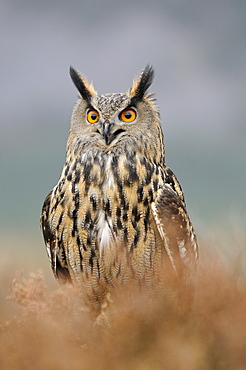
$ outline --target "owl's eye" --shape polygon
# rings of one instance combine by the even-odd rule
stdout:
[[[90,124],[94,124],[94,123],[98,122],[99,118],[99,115],[97,111],[93,110],[89,110],[87,113],[87,120]]]
[[[136,118],[136,114],[137,115],[135,110],[131,108],[132,109],[126,109],[121,112],[119,117],[120,119],[121,120],[125,122],[129,123],[133,122]]]

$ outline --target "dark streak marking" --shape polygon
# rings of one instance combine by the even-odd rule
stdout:
[[[107,215],[111,216],[111,210],[110,203],[109,199],[106,199],[104,203],[104,210]]]
[[[64,198],[65,192],[66,191],[62,191],[60,194],[60,200],[62,200]]]
[[[91,240],[89,236],[87,238],[87,244],[90,248],[91,244]]]
[[[89,181],[90,175],[91,170],[93,166],[92,163],[88,162],[90,163],[86,163],[84,166],[83,172],[84,176],[84,179],[85,181]]]
[[[76,171],[77,165],[79,161],[79,157],[78,159],[77,157],[72,168],[72,172]]]
[[[99,261],[98,258],[96,262],[97,264],[98,277],[100,280],[100,268]]]
[[[95,252],[94,248],[91,248],[90,251],[89,264],[91,267],[92,269],[93,267],[93,260],[95,256]]]
[[[82,263],[83,259],[83,255],[81,249],[82,248],[79,248],[80,262],[81,271],[83,271],[83,264]]]
[[[129,173],[129,180],[131,183],[134,182],[139,181],[139,179],[136,169],[136,167],[131,164],[133,163],[126,163],[125,166]]]
[[[93,211],[96,211],[97,209],[97,202],[96,198],[92,195],[90,197],[90,202],[92,203],[92,207]]]
[[[145,232],[147,233],[149,224],[150,224],[150,209],[148,206],[146,212],[144,219]]]
[[[132,210],[132,214],[134,217],[134,219],[137,223],[140,219],[140,214],[138,210],[138,207],[136,206],[134,206]]]
[[[153,202],[153,191],[151,187],[149,190],[150,202]]]
[[[119,217],[121,217],[121,209],[118,205],[116,211],[116,216]]]
[[[57,226],[57,230],[59,230],[59,228],[62,222],[63,214],[62,212],[59,218]]]
[[[146,196],[143,202],[143,204],[146,208],[148,206],[149,202],[148,198]]]
[[[74,183],[77,184],[80,180],[80,171],[78,170],[75,171],[75,176]]]
[[[121,218],[117,218],[117,228],[120,230],[123,228],[122,223],[120,219]]]
[[[75,216],[73,220],[73,224],[72,235],[74,237],[76,232],[78,231],[77,224],[77,216]]]
[[[77,236],[76,241],[77,244],[80,250],[81,242],[79,236]],[[82,257],[82,255],[80,256]],[[82,259],[83,259],[84,258],[82,258]]]
[[[73,199],[75,203],[75,208],[78,209],[79,207],[79,194],[77,191],[74,195]]]
[[[89,209],[88,209],[85,215],[84,223],[84,227],[85,229],[89,229],[90,228],[91,220],[91,213]]]
[[[113,156],[112,159],[111,163],[111,167],[115,176],[116,176],[117,179],[118,177],[118,171],[117,173],[118,165],[118,158],[117,156]]]
[[[151,182],[151,178],[152,174],[151,172],[147,172],[145,179],[145,185],[147,185]]]
[[[140,230],[138,229],[136,229],[136,232],[134,236],[133,246],[136,247],[140,237]]]
[[[66,177],[68,175],[69,169],[69,165],[67,165],[64,173]]]
[[[131,185],[131,183],[129,179],[124,179],[124,185],[128,187],[132,186]]]
[[[76,190],[75,186],[75,182],[72,182],[71,192],[74,194],[75,192],[75,188]]]
[[[156,178],[153,182],[154,191],[156,192],[158,189],[158,181]]]
[[[122,218],[125,223],[128,219],[128,213],[126,211],[123,213],[123,217]]]
[[[127,243],[128,243],[128,233],[127,228],[124,228],[124,242]]]
[[[138,201],[139,203],[143,201],[143,197],[144,191],[143,190],[143,186],[138,186],[137,193],[138,197]]]

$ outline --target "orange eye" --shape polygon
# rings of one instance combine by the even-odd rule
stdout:
[[[127,109],[123,110],[120,114],[120,119],[125,122],[129,123],[134,121],[136,118],[136,111],[133,109]]]
[[[89,110],[87,113],[87,120],[90,124],[94,124],[94,123],[98,122],[99,118],[99,115],[97,111],[93,110]]]

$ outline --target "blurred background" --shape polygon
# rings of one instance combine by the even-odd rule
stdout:
[[[189,212],[201,242],[216,248],[228,259],[233,258],[241,263],[245,246],[246,166],[246,106],[245,102],[246,76],[246,2],[242,0],[186,1],[143,0],[129,1],[105,0],[101,1],[83,0],[58,1],[0,0],[1,86],[0,115],[0,197],[1,267],[9,280],[9,270],[23,267],[32,270],[38,267],[44,268],[46,276],[52,277],[39,226],[39,215],[44,198],[57,182],[63,165],[71,112],[77,97],[77,92],[70,79],[68,71],[70,64],[92,80],[98,93],[127,91],[131,85],[133,77],[149,62],[155,69],[155,79],[151,89],[155,93],[161,114],[166,143],[166,161],[178,177],[184,190]]]

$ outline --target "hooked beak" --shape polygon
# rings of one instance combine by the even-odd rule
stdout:
[[[125,132],[125,130],[120,128],[115,131],[112,132],[112,127],[115,125],[106,120],[103,124],[103,136],[105,140],[106,145],[110,145],[111,143],[120,133]]]
[[[103,124],[103,135],[105,139],[106,145],[109,145],[113,139],[112,135],[110,135],[111,123],[107,121],[106,120]]]

